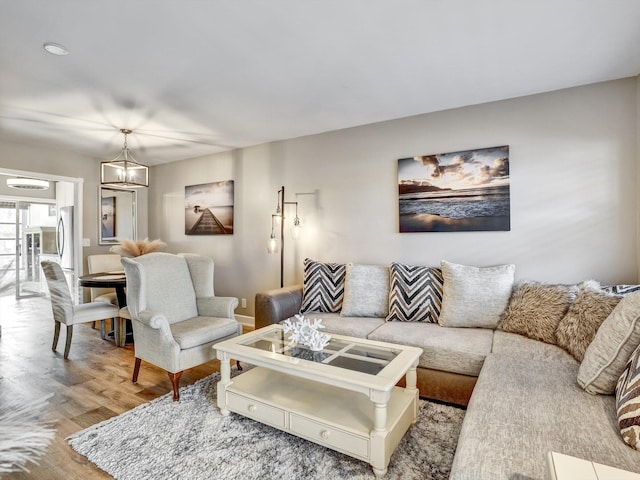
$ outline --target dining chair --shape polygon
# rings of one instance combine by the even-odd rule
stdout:
[[[121,256],[118,254],[96,254],[87,256],[88,272],[89,273],[111,272],[122,271],[123,269],[121,261]],[[118,305],[115,291],[113,288],[90,288],[90,297],[92,302],[99,301],[111,303],[117,306]]]
[[[242,334],[242,326],[235,320],[234,311],[238,304],[238,299],[231,297],[215,297],[214,292],[214,264],[211,258],[193,254],[172,254],[160,252],[155,252],[132,258],[122,258],[127,280],[127,307],[131,316],[135,341],[135,361],[132,381],[136,384],[142,359],[167,371],[173,387],[173,401],[179,400],[179,381],[184,370],[216,359],[216,353],[212,347],[215,343]]]
[[[87,256],[88,273],[113,272],[123,270],[120,254],[96,254]],[[118,306],[117,297],[114,288],[90,288],[90,296],[91,302],[106,302]],[[100,335],[103,340],[107,338],[106,323],[105,319],[100,322]],[[112,330],[114,333],[117,327],[122,327],[124,321],[119,318],[112,318]]]
[[[53,316],[55,324],[52,351],[56,350],[62,323],[66,326],[66,340],[64,354],[64,359],[68,358],[73,332],[73,325],[116,317],[118,313],[118,308],[110,303],[102,302],[93,302],[85,304],[74,305],[64,273],[60,265],[55,262],[44,260],[41,264],[47,283],[50,294]]]

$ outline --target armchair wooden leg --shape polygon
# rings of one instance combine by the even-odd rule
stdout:
[[[182,375],[183,371],[181,371],[174,374],[175,373],[168,372],[168,374],[173,386],[173,401],[179,401],[179,382]]]
[[[135,360],[132,381],[134,384],[137,383],[140,367],[141,363],[141,359],[136,357]]]
[[[72,337],[73,331],[73,325],[67,325],[66,334],[66,339],[64,355],[64,359],[67,359],[68,357],[71,344]]]
[[[243,370],[239,360],[236,360],[237,369],[238,371],[242,371]]]
[[[57,347],[60,332],[61,324],[60,322],[55,321],[54,324],[54,335],[53,339],[52,350],[55,351]]]

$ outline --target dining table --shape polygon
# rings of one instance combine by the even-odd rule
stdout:
[[[80,286],[88,288],[115,288],[118,307],[120,311],[127,305],[126,296],[126,277],[124,271],[114,271],[112,272],[102,272],[83,275],[78,278],[78,282]],[[114,320],[114,339],[116,346],[122,347],[127,343],[133,343],[133,337],[131,323],[130,319],[120,317]]]

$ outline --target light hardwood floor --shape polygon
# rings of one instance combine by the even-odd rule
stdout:
[[[74,452],[64,439],[70,434],[117,415],[172,391],[170,382],[166,372],[143,361],[137,385],[130,382],[134,360],[133,346],[115,347],[112,341],[100,339],[100,333],[88,324],[75,325],[69,359],[63,360],[65,329],[62,329],[57,352],[51,350],[54,323],[48,298],[23,299],[18,301],[11,297],[0,297],[0,402],[10,396],[28,400],[53,394],[48,406],[47,418],[55,421],[56,435],[39,465],[27,464],[30,473],[13,473],[2,476],[2,480],[11,479],[107,479],[112,478],[80,455]],[[219,362],[213,361],[185,372],[181,380],[181,386],[188,385],[219,370]]]

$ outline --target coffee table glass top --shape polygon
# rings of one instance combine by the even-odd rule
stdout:
[[[294,344],[289,346],[289,334],[285,334],[282,329],[274,330],[269,329],[263,335],[238,342],[239,344],[258,349],[310,361],[329,365],[372,375],[376,375],[395,358],[402,352],[398,349],[375,347],[364,344],[359,344],[355,341],[346,341],[342,339],[331,338],[330,342],[322,351],[316,352],[303,345]]]

